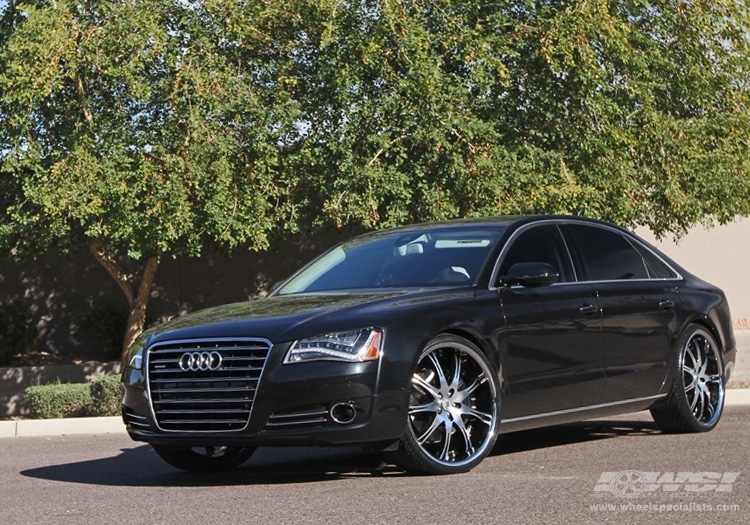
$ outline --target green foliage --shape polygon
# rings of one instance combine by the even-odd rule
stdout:
[[[106,304],[95,304],[89,310],[81,319],[81,328],[87,335],[98,341],[102,344],[105,358],[110,359],[119,359],[123,344],[123,338],[125,331],[127,322],[128,312]]]
[[[119,374],[103,376],[94,380],[90,384],[90,393],[92,400],[92,404],[90,412],[91,416],[116,416],[121,414],[121,410],[123,394],[123,387],[121,377]]]
[[[74,417],[83,417],[89,415],[92,403],[90,388],[88,384],[82,383],[75,383],[71,384],[53,384],[28,387],[25,391],[25,398],[32,418],[39,419]]]
[[[16,354],[22,354],[32,349],[38,340],[40,335],[37,323],[25,303],[19,299],[0,301],[0,365],[5,364]]]
[[[409,221],[507,213],[571,213],[607,219],[625,225],[647,224],[658,233],[681,232],[694,223],[714,219],[725,222],[750,212],[748,78],[750,63],[748,11],[743,4],[727,0],[686,4],[672,1],[502,2],[451,0],[405,2],[387,1],[340,3],[321,16],[326,21],[305,31],[311,43],[305,47],[310,75],[302,85],[310,87],[301,99],[311,129],[307,142],[315,144],[316,188],[323,188],[323,211],[318,220],[356,221],[375,228]]]
[[[59,382],[52,384],[28,387],[25,391],[25,397],[32,418],[41,419],[98,416],[116,416],[120,414],[123,391],[120,374],[99,377],[90,383],[74,383],[64,384]]]

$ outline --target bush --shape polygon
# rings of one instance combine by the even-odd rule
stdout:
[[[37,325],[24,302],[18,299],[0,302],[0,365],[8,363],[13,355],[26,352],[34,347],[38,340],[40,335]]]
[[[121,406],[123,394],[123,388],[121,380],[121,376],[119,374],[103,376],[90,382],[90,394],[92,399],[91,416],[118,416],[121,412]]]
[[[120,374],[101,376],[90,383],[53,384],[28,387],[25,394],[31,417],[37,419],[96,416],[118,416],[121,411],[121,404],[123,392]]]
[[[74,383],[72,384],[53,384],[28,387],[25,391],[25,395],[31,417],[38,419],[46,419],[70,417],[81,417],[89,415],[92,404],[91,394],[89,385],[84,383]]]

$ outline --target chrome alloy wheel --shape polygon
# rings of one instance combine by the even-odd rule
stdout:
[[[666,397],[653,406],[650,411],[658,427],[664,432],[705,432],[715,427],[721,416],[724,406],[725,382],[722,357],[717,342],[708,330],[700,325],[695,324],[688,327],[680,338],[676,347],[677,353],[673,365],[676,365],[672,382]]]
[[[498,390],[496,376],[484,354],[468,340],[452,335],[444,335],[437,338],[425,348],[418,360],[417,366],[412,378],[412,389],[408,411],[409,429],[401,447],[416,461],[401,462],[409,471],[423,473],[449,473],[469,470],[481,461],[491,449],[495,441],[499,415]]]
[[[683,380],[685,396],[689,407],[696,421],[702,425],[711,426],[718,420],[723,406],[724,396],[724,382],[719,358],[712,338],[702,330],[697,330],[684,346],[682,357]]]

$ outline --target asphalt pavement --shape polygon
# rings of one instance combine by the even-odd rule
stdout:
[[[124,424],[120,416],[108,417],[71,418],[38,420],[32,419],[25,419],[6,421],[0,421],[0,438],[58,436],[88,434],[102,434],[121,433],[125,431]],[[726,389],[725,406],[742,405],[750,405],[750,389]]]

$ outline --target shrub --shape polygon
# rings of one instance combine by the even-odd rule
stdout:
[[[89,383],[52,384],[28,387],[25,392],[26,400],[32,418],[43,419],[94,416],[116,416],[120,414],[123,391],[120,374],[101,376]]]
[[[117,375],[111,375],[103,376],[94,380],[90,384],[90,394],[92,399],[91,416],[118,416],[121,412],[121,405],[123,394],[123,389],[121,377],[118,373]]]
[[[26,352],[36,344],[40,335],[37,325],[24,302],[19,299],[0,302],[0,365],[9,362],[13,355]]]
[[[29,409],[31,417],[39,419],[45,419],[71,417],[80,417],[89,415],[92,404],[92,399],[89,385],[84,383],[74,383],[70,384],[53,384],[28,387],[25,391],[25,396]]]

